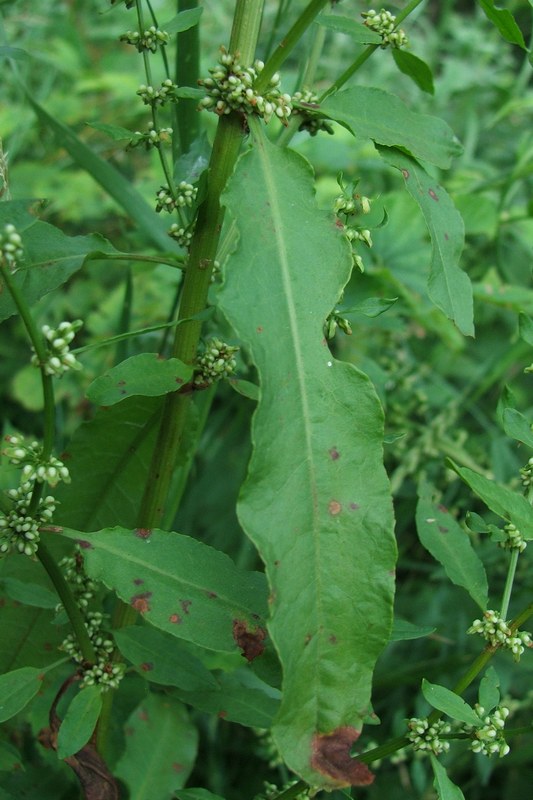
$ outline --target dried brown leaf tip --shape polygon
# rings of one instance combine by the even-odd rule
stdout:
[[[249,628],[246,620],[233,620],[233,637],[236,643],[241,650],[244,657],[250,662],[259,656],[264,652],[264,641],[266,637],[266,632],[263,628],[258,627],[254,630]]]
[[[312,741],[312,752],[311,765],[313,769],[331,779],[333,784],[338,787],[357,786],[365,786],[373,783],[374,775],[365,764],[359,762],[350,755],[352,745],[359,737],[359,731],[349,725],[338,728],[330,734],[314,734]]]

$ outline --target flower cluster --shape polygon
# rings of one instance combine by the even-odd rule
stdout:
[[[336,223],[351,244],[358,241],[363,242],[368,248],[372,247],[372,241],[370,229],[353,224],[355,217],[368,214],[371,208],[371,202],[369,198],[356,192],[350,191],[339,181],[342,192],[334,201],[334,209],[337,219]],[[355,266],[363,273],[364,267],[363,261],[360,255],[353,251],[352,256]]]
[[[23,481],[17,489],[8,490],[7,495],[12,501],[12,507],[8,513],[0,512],[0,554],[4,555],[12,551],[30,556],[34,556],[38,549],[39,537],[39,526],[50,523],[55,509],[55,501],[53,497],[47,496],[39,501],[36,511],[30,514],[29,510],[34,484],[30,481]]]
[[[96,654],[96,663],[87,665],[73,634],[69,634],[62,643],[60,648],[68,654],[80,666],[82,674],[81,687],[97,684],[101,686],[102,691],[106,691],[111,688],[117,688],[125,672],[125,665],[121,663],[112,663],[111,658],[114,648],[113,640],[106,635],[102,630],[104,618],[100,612],[86,612],[85,617],[85,623],[88,634]]]
[[[492,714],[486,716],[483,706],[476,705],[475,709],[483,724],[473,729],[471,733],[473,741],[469,748],[475,753],[482,753],[489,757],[496,754],[501,758],[508,754],[510,750],[509,746],[505,740],[503,730],[504,732],[505,722],[510,712],[508,708],[501,706],[495,709]]]
[[[351,325],[348,319],[342,316],[342,312],[338,309],[335,309],[327,318],[324,328],[324,332],[327,339],[332,339],[335,335],[338,326],[346,335],[352,335],[352,330]]]
[[[167,32],[159,29],[153,25],[142,33],[138,31],[128,31],[119,37],[119,41],[135,46],[138,52],[150,51],[154,54],[159,47],[167,45],[170,38]]]
[[[165,79],[159,88],[157,89],[149,85],[142,84],[137,91],[136,94],[141,97],[144,104],[153,107],[162,106],[166,104],[166,102],[176,99],[176,92],[179,87],[169,79]]]
[[[0,234],[0,264],[6,264],[10,270],[14,272],[17,267],[17,262],[20,261],[23,255],[22,240],[14,225],[10,224],[6,224]]]
[[[311,136],[315,136],[320,131],[324,131],[333,136],[334,131],[330,122],[318,115],[319,108],[318,95],[310,90],[297,91],[292,97],[293,109],[293,114],[302,120],[299,125],[298,131],[307,131]]]
[[[533,457],[528,460],[528,462],[524,467],[520,469],[520,472],[522,483],[525,489],[530,489],[533,485]]]
[[[526,647],[533,647],[533,641],[530,634],[526,632],[522,632],[517,630],[513,632],[505,620],[494,610],[488,610],[484,612],[483,619],[475,619],[471,626],[467,631],[468,634],[479,634],[494,647],[500,647],[508,649],[512,652],[514,660],[518,662]]]
[[[173,223],[168,231],[168,235],[184,248],[189,248],[193,237],[193,226],[189,226],[188,228],[181,226],[177,223]]]
[[[43,325],[41,330],[45,340],[47,355],[45,362],[41,364],[36,354],[32,356],[31,362],[33,365],[43,367],[46,374],[52,376],[54,375],[61,376],[70,369],[81,369],[81,365],[73,354],[69,352],[69,346],[76,334],[83,324],[81,320],[76,320],[72,322],[61,322],[57,329],[52,328],[47,325]]]
[[[195,373],[194,384],[198,387],[205,387],[212,384],[220,379],[229,377],[235,372],[236,366],[236,362],[234,355],[239,348],[225,343],[218,339],[214,338],[207,345],[204,354],[197,359],[195,367]]]
[[[71,588],[73,594],[78,604],[82,609],[86,609],[89,602],[94,596],[96,585],[86,574],[84,567],[83,557],[78,546],[75,550],[74,555],[65,557],[59,562],[59,566],[63,569],[64,576]]]
[[[177,208],[191,207],[197,195],[197,188],[185,181],[181,181],[177,187],[177,193],[172,191],[169,186],[161,186],[156,195],[156,212],[164,210],[170,213]]]
[[[22,482],[29,481],[45,482],[54,488],[61,480],[68,484],[70,480],[69,471],[62,461],[51,454],[47,460],[43,460],[43,446],[36,441],[26,444],[22,435],[8,435],[4,438],[8,445],[4,447],[3,452],[15,466],[23,466],[22,475]]]
[[[429,752],[438,755],[449,750],[449,741],[440,737],[451,732],[451,725],[442,721],[437,721],[430,726],[428,719],[412,718],[408,720],[407,726],[409,731],[407,735],[412,744],[415,751]]]
[[[237,54],[231,55],[222,48],[217,66],[209,70],[211,77],[199,80],[199,85],[204,87],[207,93],[205,98],[200,101],[199,108],[212,111],[220,116],[228,114],[233,110],[248,114],[257,114],[268,122],[274,114],[285,124],[292,111],[291,95],[280,93],[280,76],[276,72],[272,77],[264,94],[259,94],[254,88],[254,84],[264,67],[264,63],[257,59],[252,66],[244,67],[239,63]]]
[[[132,149],[142,144],[147,151],[154,147],[159,148],[162,144],[170,142],[173,133],[173,129],[169,127],[165,128],[156,129],[153,122],[148,123],[148,131],[144,133],[140,131],[135,131],[134,136],[127,145],[127,149]]]
[[[503,531],[506,536],[506,538],[498,543],[500,547],[507,549],[516,549],[521,553],[527,548],[527,543],[522,534],[512,523],[508,523],[504,527]]]
[[[379,34],[382,38],[381,48],[385,48],[388,46],[399,48],[408,44],[408,37],[402,29],[395,29],[396,17],[388,11],[382,9],[378,12],[373,9],[371,9],[366,12],[362,12],[361,16],[364,18],[364,24],[371,30]]]

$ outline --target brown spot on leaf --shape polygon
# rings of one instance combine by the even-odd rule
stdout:
[[[360,507],[360,505],[354,502],[351,502],[349,507],[350,507],[351,510],[358,510]]]
[[[189,609],[193,601],[189,600],[181,600],[180,603],[183,611],[185,615],[189,614]]]
[[[256,332],[260,334],[261,333],[262,333],[264,329],[263,328],[262,326],[257,326],[256,331]]]
[[[444,235],[445,240],[447,241],[449,240],[449,236],[447,232],[445,232]]]
[[[142,614],[146,613],[150,610],[150,606],[147,600],[152,596],[152,592],[145,592],[140,594],[132,596],[130,600],[130,605],[137,611]]]
[[[438,528],[439,532],[443,533],[447,533],[449,529],[443,526],[439,525]]]
[[[442,512],[443,513],[448,513],[448,511],[447,507],[441,504],[438,505],[438,510]]]
[[[92,545],[89,541],[85,540],[76,540],[76,543],[83,549],[93,549]]]
[[[138,586],[143,584],[144,582],[144,580],[139,578],[137,578],[133,580],[134,585]]]
[[[234,620],[233,625],[232,634],[237,645],[242,651],[242,655],[250,662],[261,655],[264,651],[264,641],[266,637],[266,632],[263,628],[258,627],[254,630],[249,630],[248,623],[244,620]]]
[[[152,671],[154,667],[153,663],[149,662],[142,662],[144,663],[140,664],[140,669],[145,672]]]
[[[338,641],[336,636],[332,634],[332,635],[329,636],[328,640],[330,644],[335,645],[337,644],[337,640]]]
[[[429,189],[428,192],[429,195],[434,201],[439,202],[439,199],[437,195],[433,189]]]
[[[182,772],[184,768],[183,765],[177,762],[174,762],[172,765],[172,770],[177,773],[178,773]]]
[[[404,178],[406,180],[409,178],[410,174],[408,170],[406,169],[402,169],[401,171]]]
[[[340,454],[336,447],[332,447],[329,451],[329,454],[332,460],[337,460],[340,458]]]
[[[278,560],[276,560],[273,562],[275,567],[279,567],[281,562]]]
[[[139,528],[135,529],[135,535],[139,538],[143,539],[147,539],[151,536],[152,532],[152,529],[142,528]]]
[[[122,386],[126,385],[126,381],[124,380],[120,380],[117,384],[118,386]]]
[[[228,712],[225,710],[220,710],[217,714],[218,717],[222,719],[224,719],[228,716]]]
[[[208,598],[213,599],[218,597],[217,593],[209,591],[207,593]]]
[[[173,613],[169,618],[169,621],[174,624],[179,624],[182,622],[182,618],[177,614]]]
[[[342,505],[336,500],[331,500],[328,506],[329,512],[332,516],[335,516],[341,513],[342,509]]]
[[[359,731],[349,725],[338,728],[330,734],[314,734],[312,741],[311,767],[318,772],[331,779],[332,785],[337,787],[358,786],[370,785],[374,781],[374,776],[366,765],[352,758],[350,754],[352,745],[359,737]]]
[[[180,385],[184,383],[184,380],[180,377],[176,377],[175,380],[176,383]]]

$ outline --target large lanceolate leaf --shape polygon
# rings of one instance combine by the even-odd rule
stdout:
[[[321,113],[345,126],[356,136],[370,139],[380,145],[400,147],[410,152],[415,158],[423,160],[445,169],[450,166],[452,158],[458,155],[462,149],[449,126],[441,119],[411,111],[399,98],[380,89],[361,86],[356,86],[328,97],[320,107]]]
[[[113,405],[131,396],[160,396],[175,391],[186,383],[192,375],[193,369],[176,358],[164,359],[156,353],[142,353],[131,357],[111,368],[93,382],[87,390],[87,396],[93,402],[100,405]]]
[[[262,654],[266,635],[262,620],[266,613],[266,583],[262,573],[239,570],[227,555],[188,536],[159,530],[114,528],[86,534],[64,528],[63,535],[80,542],[83,550],[86,570],[90,577],[101,581],[153,625],[175,636],[214,651],[241,653],[250,661]]]
[[[265,561],[271,592],[270,632],[284,669],[282,705],[273,725],[273,734],[287,765],[312,785],[328,787],[369,782],[373,776],[348,756],[368,708],[373,666],[390,633],[395,553],[390,495],[382,463],[382,412],[369,378],[350,365],[334,360],[323,337],[322,326],[350,275],[351,262],[347,247],[329,217],[317,209],[313,193],[313,178],[308,163],[295,153],[259,140],[254,148],[242,157],[223,199],[236,221],[241,241],[229,264],[220,300],[223,311],[249,348],[260,375],[261,389],[253,424],[254,450],[238,508],[240,521]]]
[[[428,285],[428,293],[433,302],[454,322],[464,335],[474,335],[473,316],[473,299],[472,288],[469,278],[459,267],[459,261],[464,244],[464,227],[462,219],[445,190],[413,159],[395,149],[379,147],[379,152],[387,162],[402,173],[406,189],[420,207],[430,234],[432,246],[432,255]]]

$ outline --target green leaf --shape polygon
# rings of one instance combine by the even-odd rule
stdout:
[[[0,577],[0,587],[5,588],[6,594],[13,599],[24,604],[41,608],[54,609],[58,603],[58,597],[55,593],[43,586],[35,583],[20,580],[10,577]]]
[[[69,706],[60,727],[57,742],[57,754],[59,759],[64,759],[78,752],[90,739],[96,726],[102,707],[102,695],[101,688],[95,685],[81,689],[75,696]]]
[[[522,311],[519,315],[519,333],[521,338],[529,345],[533,346],[533,320],[525,314]]]
[[[266,588],[263,574],[239,570],[227,555],[188,536],[159,530],[114,528],[88,534],[66,529],[62,531],[64,536],[82,542],[86,571],[93,579],[100,580],[153,625],[175,636],[195,643],[208,649],[226,652],[238,652],[239,624],[246,629],[251,640],[255,637],[259,651],[265,632],[260,623],[266,609]]]
[[[258,548],[266,567],[272,596],[270,632],[283,666],[283,699],[272,733],[287,765],[313,786],[332,786],[331,774],[320,766],[321,733],[338,737],[340,750],[349,752],[369,703],[373,663],[390,636],[395,549],[389,489],[382,463],[382,411],[369,379],[351,365],[334,360],[323,339],[322,326],[350,276],[352,257],[329,216],[318,210],[313,193],[313,177],[308,163],[293,151],[277,148],[264,139],[242,157],[222,201],[229,207],[240,235],[220,293],[220,305],[242,341],[247,342],[260,377],[260,396],[253,424],[253,454],[237,510],[242,526]]]
[[[25,707],[41,688],[43,675],[46,670],[30,667],[23,667],[0,676],[0,722],[6,721],[16,715]]]
[[[438,800],[465,800],[464,795],[460,788],[453,783],[448,776],[445,768],[439,762],[434,755],[430,754],[431,762],[434,774],[434,787],[437,793]]]
[[[217,795],[204,788],[189,788],[187,789],[182,789],[176,792],[177,796],[180,800],[225,800],[219,795]]]
[[[179,87],[175,92],[176,97],[180,99],[192,99],[197,100],[203,98],[205,95],[205,91],[199,88],[195,87]]]
[[[503,412],[503,425],[505,432],[509,437],[517,440],[525,444],[530,447],[533,447],[533,434],[529,420],[521,413],[517,409],[511,408],[505,408]]]
[[[340,308],[340,314],[342,315],[346,314],[361,313],[370,318],[374,318],[382,314],[395,304],[398,298],[368,297],[360,303],[348,309]]]
[[[349,35],[352,40],[359,43],[370,44],[381,44],[382,40],[381,36],[365,25],[349,17],[337,15],[322,14],[318,16],[315,22],[329,30]]]
[[[483,564],[474,550],[467,534],[459,525],[447,509],[432,502],[432,488],[425,484],[421,489],[416,514],[417,531],[421,542],[434,558],[440,562],[453,583],[466,589],[472,598],[484,611],[487,607],[488,587],[486,574]]]
[[[461,153],[462,149],[447,123],[438,118],[413,112],[396,96],[380,89],[361,86],[356,86],[330,96],[321,104],[320,112],[329,118],[342,124],[350,130],[354,136],[371,139],[377,144],[407,149],[415,158],[437,165],[442,168],[448,168],[453,158]]]
[[[177,391],[192,377],[193,371],[192,367],[175,358],[163,359],[156,353],[142,353],[127,359],[99,376],[89,387],[86,393],[89,400],[98,405],[110,406],[120,402],[130,396],[159,396]]]
[[[49,610],[28,606],[21,606],[19,602],[11,599],[0,597],[2,628],[2,634],[0,638],[0,673],[5,673],[23,666],[34,666],[43,674],[43,665],[49,665],[57,661],[57,649],[66,635],[59,626],[52,625],[53,615]]]
[[[180,12],[166,23],[161,26],[161,29],[165,31],[169,34],[173,34],[183,32],[195,26],[199,23],[203,11],[203,7],[198,7],[185,10]]]
[[[245,668],[241,668],[231,672],[217,674],[217,687],[214,691],[209,689],[190,691],[174,690],[173,694],[178,697],[186,704],[217,717],[249,727],[270,728],[273,720],[279,708],[280,692],[264,682],[250,670]]]
[[[430,67],[421,59],[409,52],[398,48],[392,48],[392,54],[396,65],[401,72],[411,78],[418,87],[423,91],[433,95],[434,91],[433,76]]]
[[[260,391],[258,386],[250,381],[234,378],[229,378],[227,382],[237,393],[254,401],[258,400]]]
[[[99,410],[93,419],[78,428],[62,456],[68,465],[72,483],[59,485],[53,493],[61,503],[54,519],[60,524],[84,530],[93,530],[109,525],[120,524],[133,527],[136,523],[138,510],[142,494],[139,490],[145,483],[157,434],[157,423],[160,417],[161,399],[132,397],[112,407]]]
[[[154,683],[177,687],[191,691],[199,689],[218,689],[218,685],[211,673],[207,670],[199,659],[195,657],[174,637],[150,626],[131,626],[114,632],[114,639],[121,652],[136,668],[143,677]]]
[[[528,50],[522,33],[511,12],[507,9],[500,9],[495,7],[493,0],[477,0],[480,6],[489,20],[493,23],[504,40],[510,43],[518,45],[523,49]]]
[[[479,691],[479,703],[484,709],[484,714],[488,714],[500,703],[500,692],[499,688],[500,684],[499,678],[494,668],[491,665],[487,670],[480,682]]]
[[[88,123],[89,127],[93,128],[107,135],[114,141],[130,140],[135,139],[135,133],[123,127],[104,123],[92,122],[93,123]]]
[[[29,58],[30,54],[25,50],[21,48],[14,47],[6,45],[2,45],[0,48],[0,59],[6,58],[10,58],[18,60],[25,60]]]
[[[429,704],[434,708],[443,712],[453,719],[478,727],[482,725],[482,721],[472,708],[457,694],[443,686],[430,683],[423,678],[422,685],[422,693]]]
[[[89,173],[94,180],[118,203],[148,239],[161,249],[168,252],[179,252],[179,248],[167,234],[168,225],[143,198],[130,182],[123,177],[121,173],[110,164],[96,154],[76,135],[72,129],[51,115],[25,90],[27,98],[43,126],[50,129],[58,145],[64,148],[78,165]]]
[[[125,728],[128,732],[126,750],[116,765],[114,774],[125,782],[129,789],[129,800],[152,800],[172,797],[173,793],[185,784],[194,764],[198,742],[198,734],[195,726],[191,724],[186,710],[181,703],[160,694],[151,694],[135,710],[127,720]]]
[[[464,228],[462,220],[445,190],[433,179],[412,159],[397,150],[379,147],[379,152],[387,162],[402,173],[407,190],[419,206],[423,214],[431,237],[432,247],[432,257],[428,282],[428,292],[431,299],[457,326],[464,335],[474,334],[472,288],[468,277],[458,266],[464,243]]]
[[[4,741],[0,741],[0,772],[24,771],[25,768],[22,757],[18,750],[9,743]]]
[[[429,626],[419,626],[405,620],[395,617],[393,623],[390,640],[392,642],[417,639],[427,636],[435,631],[435,627]]]
[[[526,540],[533,539],[533,509],[529,502],[521,495],[503,486],[497,484],[476,472],[467,468],[458,467],[453,461],[448,460],[448,464],[471,489],[480,497],[490,510],[503,519],[514,524]]]

